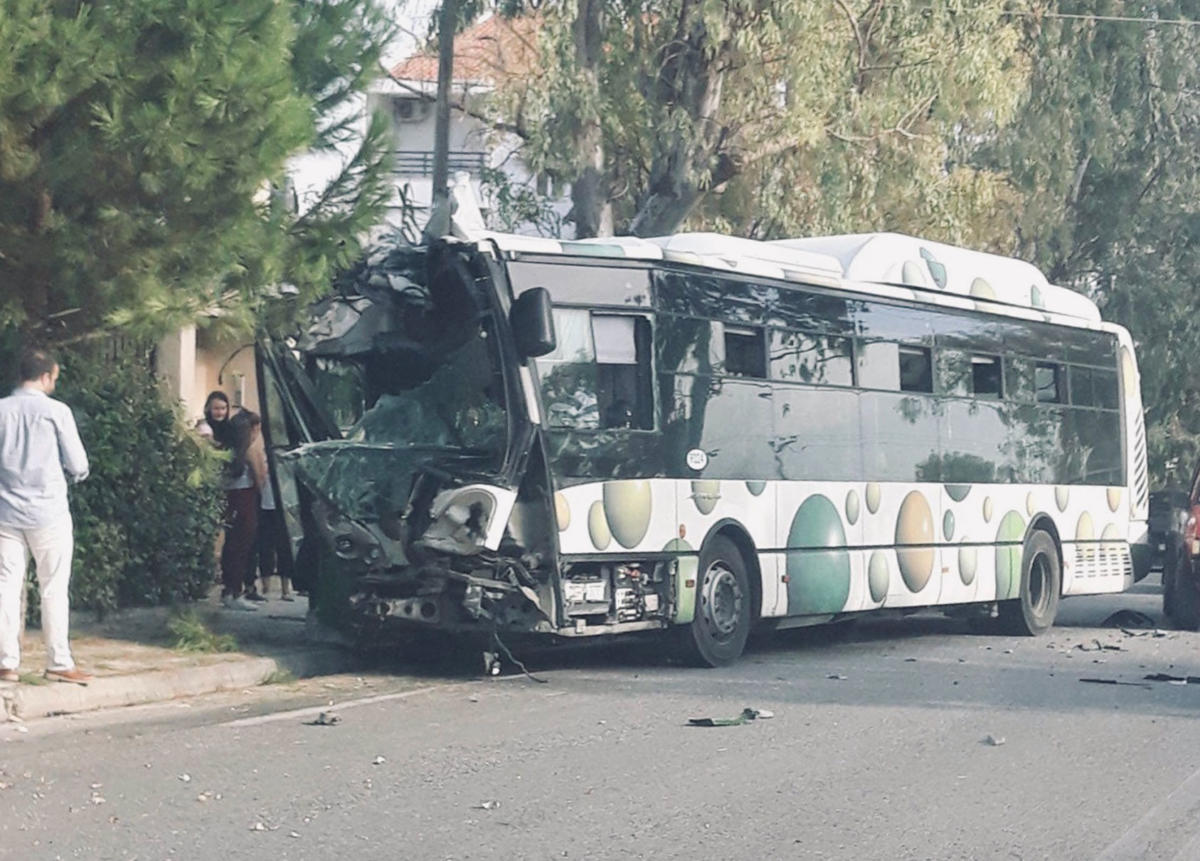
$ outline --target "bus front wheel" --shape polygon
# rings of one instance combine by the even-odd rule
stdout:
[[[1011,632],[1026,636],[1036,636],[1046,632],[1053,626],[1061,593],[1062,582],[1060,561],[1055,543],[1046,532],[1039,530],[1032,533],[1026,540],[1023,548],[1019,597],[1001,605],[1001,612]]]
[[[751,625],[751,592],[746,564],[740,551],[732,541],[722,536],[716,536],[706,543],[700,555],[697,578],[694,619],[680,631],[684,655],[690,663],[698,666],[715,667],[727,665],[735,661],[743,652]]]

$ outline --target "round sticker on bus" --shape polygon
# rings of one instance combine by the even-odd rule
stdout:
[[[686,462],[689,468],[693,470],[702,470],[707,466],[708,460],[708,456],[706,452],[700,449],[693,449],[688,451],[686,458]]]

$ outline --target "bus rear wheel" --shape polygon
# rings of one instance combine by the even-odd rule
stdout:
[[[1030,534],[1023,547],[1019,595],[1017,599],[1003,603],[1000,609],[1007,628],[1013,633],[1025,636],[1035,636],[1045,633],[1053,626],[1061,593],[1062,582],[1060,561],[1054,540],[1044,531],[1038,530]]]
[[[716,536],[706,543],[700,554],[693,620],[680,631],[683,653],[688,662],[698,666],[717,667],[731,664],[742,654],[748,637],[751,621],[751,592],[746,564],[740,551],[732,541],[722,536]]]

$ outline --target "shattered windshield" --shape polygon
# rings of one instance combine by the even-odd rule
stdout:
[[[347,440],[371,443],[391,443],[404,446],[466,449],[483,453],[502,453],[506,436],[507,425],[503,394],[503,379],[498,367],[489,326],[481,326],[475,337],[447,356],[427,380],[412,388],[384,389],[346,434]]]

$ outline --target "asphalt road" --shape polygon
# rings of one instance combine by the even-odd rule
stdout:
[[[170,858],[375,859],[743,858],[918,859],[1200,859],[1200,686],[1143,681],[1145,674],[1200,675],[1200,634],[1148,630],[1135,636],[1100,625],[1114,609],[1159,613],[1155,588],[1143,585],[1125,596],[1067,600],[1052,635],[1032,640],[973,633],[966,622],[931,616],[864,622],[849,630],[808,630],[764,638],[735,667],[711,672],[666,663],[658,642],[535,654],[530,663],[545,685],[519,676],[474,680],[465,672],[342,677],[160,706],[0,728],[0,858],[166,859]],[[690,728],[689,717],[734,717],[746,706],[773,711],[775,717],[730,727]],[[331,700],[341,721],[332,726],[307,725]],[[1080,682],[1081,677],[1133,682],[1119,685]]]

